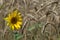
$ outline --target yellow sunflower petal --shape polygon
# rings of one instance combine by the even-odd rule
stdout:
[[[22,25],[22,22],[17,22],[17,24]]]
[[[7,26],[9,22],[10,24],[10,20],[7,18],[5,18],[3,19],[7,21]]]
[[[4,20],[8,20],[8,17],[7,17],[5,18],[4,19]]]
[[[12,17],[9,13],[8,16],[10,20]]]
[[[8,17],[7,17],[3,19],[7,21],[9,22],[10,21]]]
[[[20,11],[18,14],[19,15],[21,15]]]
[[[20,28],[20,26],[21,25],[17,24],[17,27]]]
[[[7,23],[7,27],[9,24],[10,23]]]
[[[18,26],[16,24],[14,25],[17,30],[18,28]]]
[[[22,18],[20,18],[19,21],[22,21]]]
[[[12,15],[8,14],[9,17]]]
[[[17,16],[20,18],[21,18],[21,16]]]
[[[14,30],[14,26],[10,27],[13,29],[11,30]]]
[[[17,13],[14,13],[14,17],[15,17]]]
[[[14,13],[17,13],[18,11],[19,10],[15,10]]]
[[[19,10],[15,10],[13,13],[14,17],[17,15],[18,11]]]
[[[21,26],[20,27],[21,29]]]

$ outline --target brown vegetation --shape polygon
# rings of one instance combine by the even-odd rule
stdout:
[[[60,40],[60,35],[59,37],[60,33],[60,0],[0,0],[0,40]],[[10,28],[6,26],[6,22],[2,19],[7,16],[7,14],[14,10],[15,9],[16,9],[20,11],[22,15],[23,19],[23,24],[21,29],[17,31],[18,30],[11,31],[13,30],[8,29]],[[18,39],[15,39],[16,35],[15,37],[16,34],[21,35],[22,35],[22,37]]]

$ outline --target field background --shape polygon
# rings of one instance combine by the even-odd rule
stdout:
[[[60,0],[0,0],[0,40],[60,40]],[[8,15],[8,13],[12,12],[12,11],[16,9],[19,10],[21,13],[23,20],[23,24],[21,29],[12,31],[7,25],[6,27],[6,22],[2,19]]]

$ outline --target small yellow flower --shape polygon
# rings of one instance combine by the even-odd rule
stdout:
[[[9,15],[5,18],[4,18],[6,22],[7,20],[7,25],[11,27],[10,28],[13,30],[16,29],[20,29],[22,24],[22,19],[20,11],[19,13],[18,10],[16,10],[12,12],[8,14]]]

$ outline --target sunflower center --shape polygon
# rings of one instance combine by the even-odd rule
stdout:
[[[13,24],[16,24],[17,22],[17,18],[15,17],[14,16],[11,20],[12,25]]]

